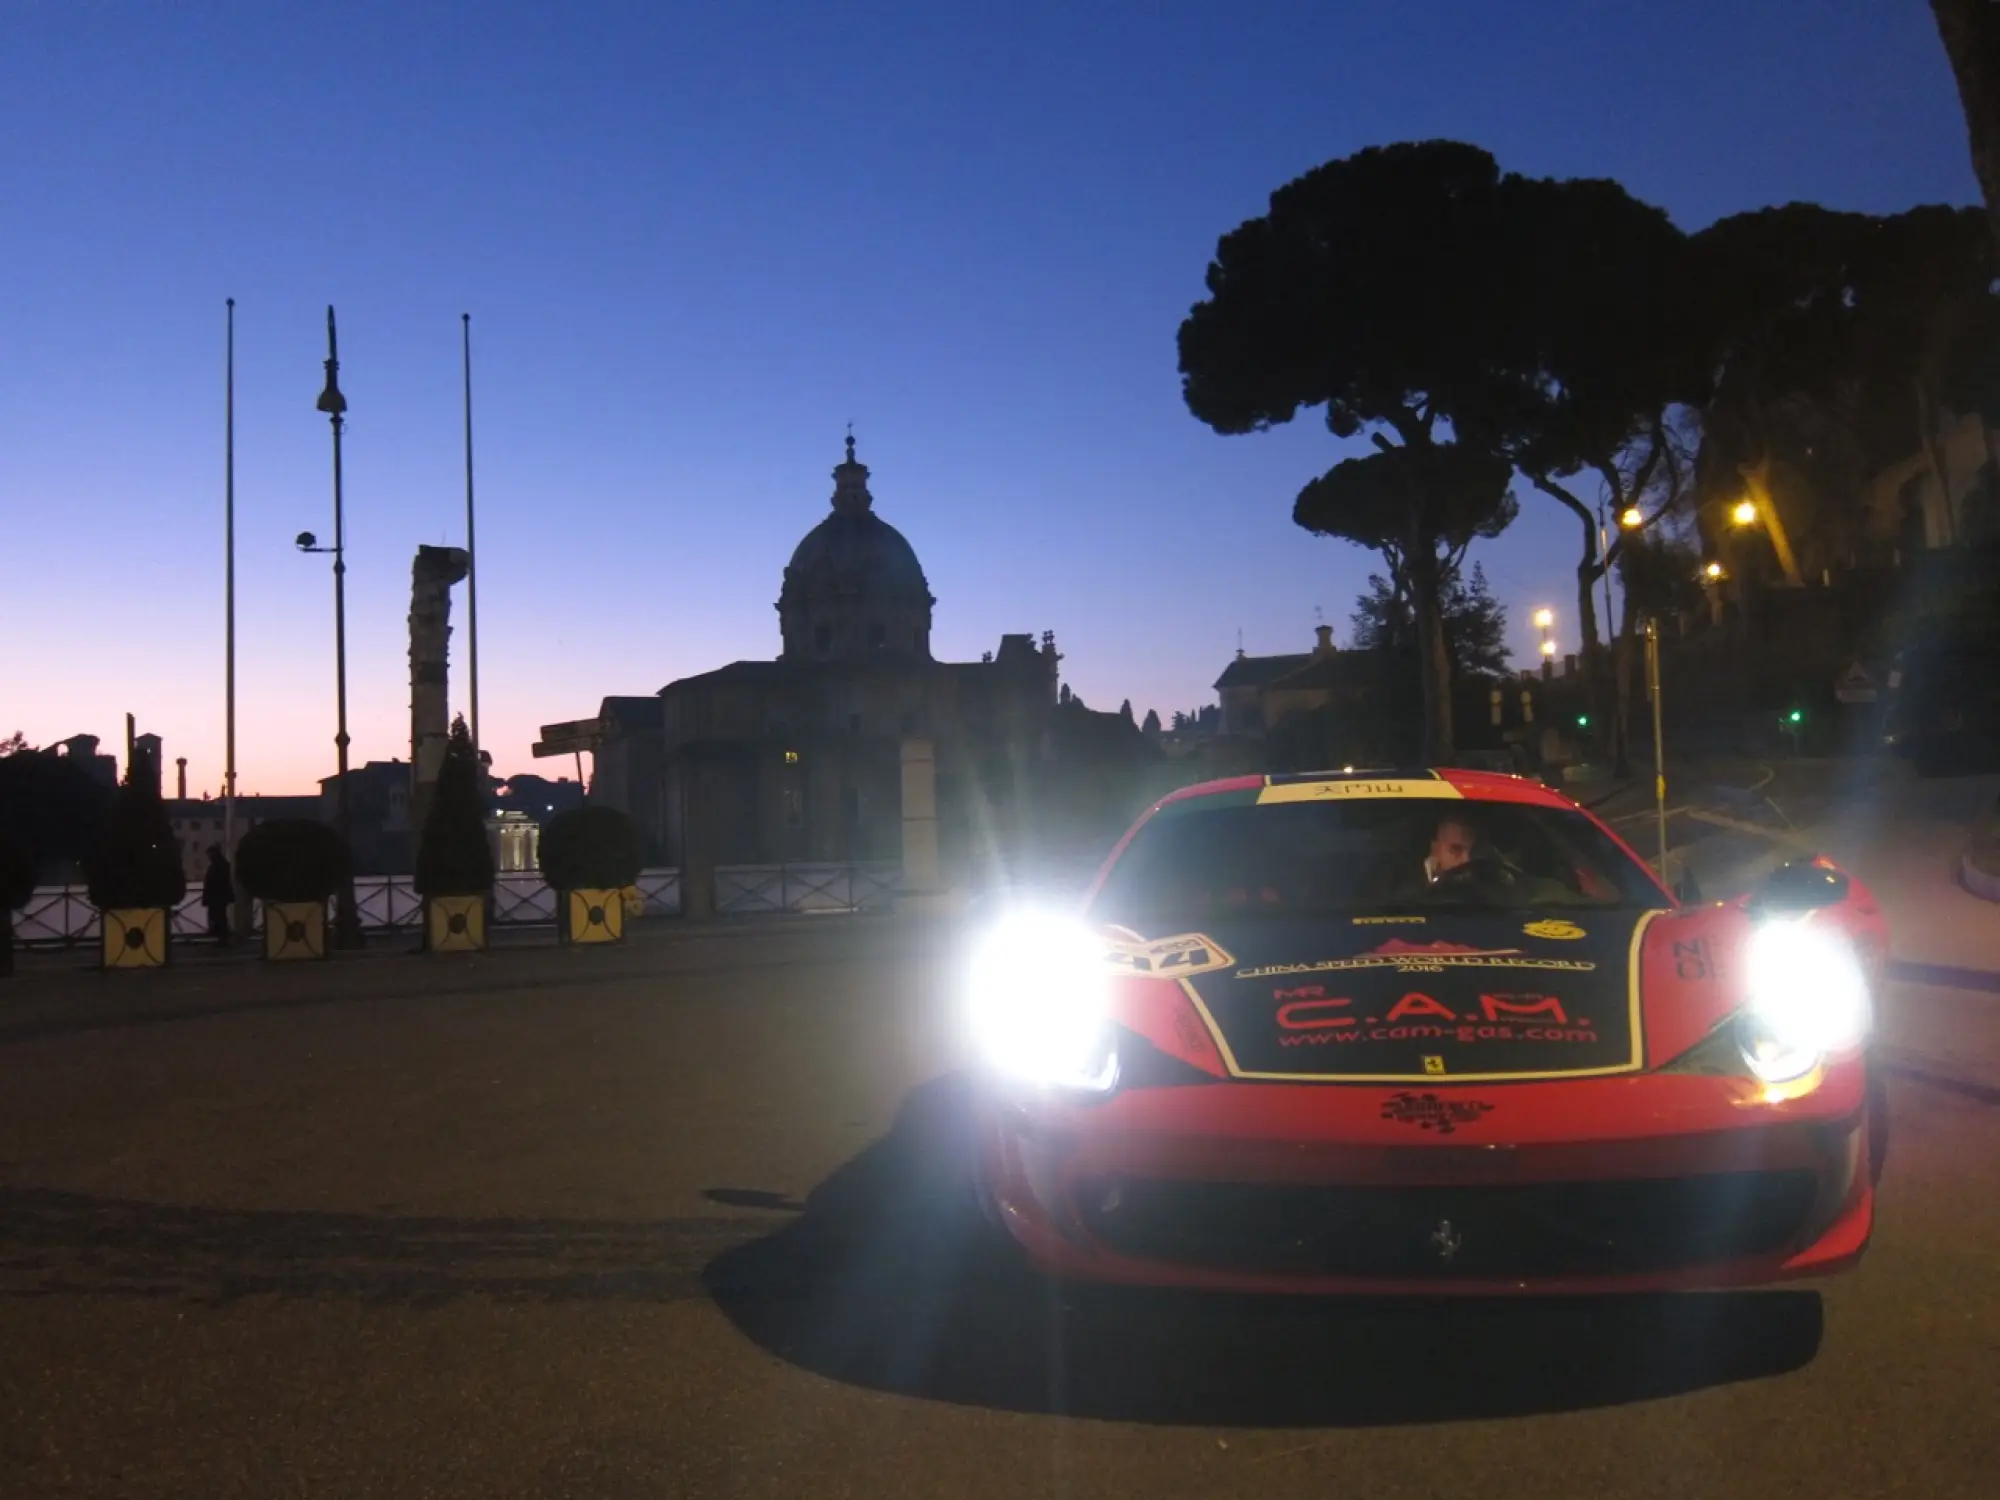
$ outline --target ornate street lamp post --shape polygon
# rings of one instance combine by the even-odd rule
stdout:
[[[296,540],[301,552],[332,553],[335,588],[337,749],[336,824],[343,841],[352,853],[351,795],[349,782],[344,615],[344,526],[341,440],[347,403],[337,385],[338,359],[334,308],[329,304],[327,315],[329,355],[325,362],[326,384],[317,402],[317,410],[328,413],[332,431],[334,522],[333,547],[320,547],[312,532],[301,533]],[[350,867],[337,895],[333,941],[337,948],[358,948],[364,945]]]

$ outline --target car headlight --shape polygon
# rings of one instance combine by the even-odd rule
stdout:
[[[1082,922],[1049,912],[1019,911],[998,918],[974,941],[966,987],[966,1017],[972,1040],[984,1061],[998,1072],[1020,1081],[1101,1093],[1116,1086],[1118,1065],[1109,1012],[1109,984],[1113,974],[1106,958],[1107,946]]]
[[[1866,1040],[1871,1024],[1872,1007],[1866,979],[1850,945],[1839,934],[1795,920],[1773,920],[1760,924],[1750,938],[1745,955],[1745,981],[1748,1005],[1739,1019],[1738,1043],[1749,1070],[1766,1083],[1783,1083],[1804,1076],[1828,1056],[1856,1048]]]

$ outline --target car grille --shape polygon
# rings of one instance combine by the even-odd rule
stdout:
[[[1079,1184],[1073,1198],[1081,1221],[1109,1249],[1138,1258],[1253,1272],[1444,1280],[1646,1272],[1687,1268],[1786,1251],[1801,1245],[1817,1197],[1814,1173],[1804,1170],[1773,1170],[1625,1181],[1458,1187],[1346,1187],[1094,1180]]]

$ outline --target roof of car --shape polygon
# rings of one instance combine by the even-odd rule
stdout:
[[[1320,771],[1226,778],[1184,787],[1161,799],[1161,805],[1190,799],[1256,790],[1259,802],[1318,800],[1322,798],[1429,799],[1522,803],[1572,809],[1576,803],[1543,783],[1511,774],[1454,768],[1423,768]]]

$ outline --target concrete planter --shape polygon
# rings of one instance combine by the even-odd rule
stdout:
[[[622,941],[624,934],[625,900],[623,891],[618,889],[583,889],[559,893],[558,937],[560,942],[567,944],[611,943]]]
[[[160,967],[167,964],[169,955],[169,912],[164,908],[103,909],[100,914],[102,966],[107,969],[131,969]]]
[[[274,961],[300,961],[328,957],[326,906],[324,902],[279,902],[266,900],[263,905],[264,958]]]
[[[424,899],[425,950],[431,952],[478,952],[487,949],[487,909],[490,896],[481,894],[469,896],[433,896]]]

